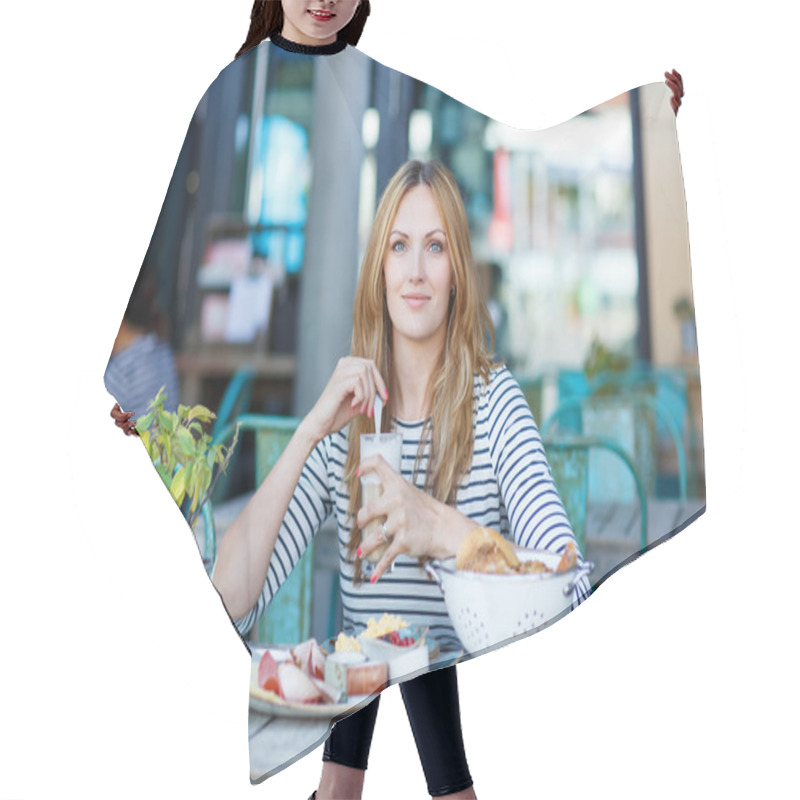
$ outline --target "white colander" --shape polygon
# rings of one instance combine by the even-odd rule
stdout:
[[[458,571],[455,567],[455,556],[440,561],[436,559],[426,564],[427,573],[440,585],[452,623],[466,651],[475,654],[499,646],[544,626],[571,606],[573,602],[575,585],[579,578],[591,571],[593,565],[588,563],[560,573],[498,575]],[[554,570],[560,561],[560,555],[549,551],[515,548],[520,561],[538,560]]]

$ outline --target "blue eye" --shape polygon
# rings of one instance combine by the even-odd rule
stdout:
[[[397,241],[392,243],[390,249],[394,252],[398,252],[396,253],[402,252],[405,248],[405,243],[401,241]]]
[[[437,241],[433,241],[430,245],[430,249],[435,253],[441,253],[444,249],[442,243]]]

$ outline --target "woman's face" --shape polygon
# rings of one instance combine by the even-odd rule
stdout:
[[[284,19],[282,34],[285,38],[296,43],[315,46],[336,42],[337,33],[351,21],[358,5],[358,0],[281,0]]]
[[[400,339],[426,344],[439,349],[444,346],[451,293],[454,285],[448,244],[437,204],[432,190],[424,184],[410,189],[401,201],[391,231],[384,263],[384,276],[388,312],[392,323],[395,344]]]

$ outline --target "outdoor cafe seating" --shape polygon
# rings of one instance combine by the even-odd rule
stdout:
[[[560,370],[557,379],[559,403],[540,426],[547,456],[568,515],[587,559],[595,563],[594,585],[621,565],[678,530],[701,511],[705,501],[697,497],[697,474],[693,466],[694,432],[686,391],[672,374],[639,368],[620,373],[603,373],[589,380],[583,372]],[[542,409],[541,393],[529,381],[527,388]],[[675,464],[675,475],[665,475],[661,465],[665,460]]]
[[[292,572],[253,627],[249,637],[258,642],[295,643],[309,638],[314,634],[321,638],[334,635],[338,614],[338,559],[333,563],[327,548],[323,547],[328,558],[316,557],[320,544],[315,539],[309,545]],[[254,435],[255,487],[259,486],[277,460],[293,434],[299,422],[298,418],[255,414],[242,414],[217,432],[215,442],[230,442],[238,429],[240,437],[248,432]],[[330,584],[329,590],[321,594],[326,598],[325,631],[312,631],[314,614],[315,581],[321,578]],[[224,516],[227,509],[227,525],[232,521],[230,511],[238,512],[252,493],[248,492],[245,496],[231,499],[220,509]]]

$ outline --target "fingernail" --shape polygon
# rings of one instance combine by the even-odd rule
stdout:
[[[356,472],[356,477],[360,477],[360,467],[357,467]]]
[[[377,574],[373,573],[373,574],[370,579],[371,584],[372,583],[375,583],[377,579]]]
[[[362,552],[360,547],[359,547],[356,552],[357,557],[360,558],[362,557]]]

